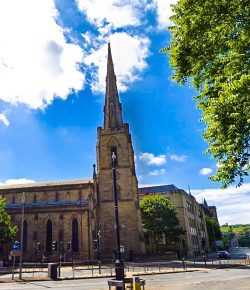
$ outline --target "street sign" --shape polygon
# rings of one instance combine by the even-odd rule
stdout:
[[[12,256],[20,256],[21,255],[21,251],[11,251],[10,254]]]
[[[12,251],[20,251],[21,250],[20,243],[21,242],[15,241],[12,245]]]

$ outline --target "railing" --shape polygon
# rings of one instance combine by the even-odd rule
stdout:
[[[217,260],[213,259],[203,260],[186,260],[176,261],[140,263],[125,263],[125,274],[130,275],[135,275],[165,273],[169,273],[202,270],[208,268],[221,268],[226,267],[228,268],[243,265],[250,265],[250,257],[248,256],[244,259],[239,259]],[[60,278],[76,278],[99,277],[114,277],[115,273],[114,264],[106,265],[83,265],[72,265],[62,266],[60,270]],[[37,264],[36,266],[24,265],[22,277],[25,279],[41,279],[48,277],[48,269],[47,265]],[[0,281],[4,279],[17,279],[19,268],[3,267],[5,268],[0,268]]]

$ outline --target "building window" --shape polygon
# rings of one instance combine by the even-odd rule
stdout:
[[[59,202],[59,194],[60,193],[56,192],[55,201],[58,202]]]
[[[12,199],[12,204],[15,204],[16,200],[15,196],[13,196]]]
[[[37,240],[37,231],[34,231],[33,234],[33,240]]]
[[[78,231],[78,222],[76,218],[74,218],[72,222],[72,251],[74,252],[78,252],[79,250],[79,246]]]
[[[37,202],[37,198],[36,194],[34,194],[33,199],[33,203],[36,203]]]
[[[189,212],[194,213],[194,209],[193,204],[187,201],[187,208]]]
[[[118,147],[113,146],[112,148],[111,146],[111,164],[115,166],[119,165],[118,164],[117,148]],[[114,154],[116,158],[113,160],[113,156]]]
[[[64,239],[64,235],[63,230],[59,230],[59,241],[63,241]]]
[[[27,248],[28,244],[27,246],[28,240],[28,224],[26,220],[23,222],[23,251],[26,252],[27,250]]]
[[[47,221],[46,228],[46,252],[51,253],[52,251],[52,223],[50,219]]]
[[[47,204],[48,200],[47,192],[44,192],[44,200]]]

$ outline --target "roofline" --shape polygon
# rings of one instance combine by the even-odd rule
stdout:
[[[70,187],[68,186],[80,187],[80,185],[86,185],[90,183],[92,184],[93,183],[93,179],[80,179],[78,180],[73,180],[55,181],[35,182],[23,184],[22,184],[0,185],[0,192],[3,191],[12,191],[14,190],[19,191],[23,191],[27,190],[30,191],[36,189],[40,189],[48,187],[55,187],[53,188],[60,187]]]

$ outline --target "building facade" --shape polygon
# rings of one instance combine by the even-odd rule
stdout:
[[[98,240],[102,258],[112,258],[116,249],[113,184],[112,177],[112,155],[116,154],[116,178],[119,202],[120,235],[125,257],[131,253],[140,254],[145,252],[144,238],[142,230],[141,216],[139,207],[138,186],[135,170],[133,146],[128,124],[123,122],[122,109],[118,94],[110,45],[108,51],[105,104],[104,109],[104,126],[97,129],[97,172],[94,164],[93,179],[72,181],[26,184],[28,185],[0,186],[0,193],[6,200],[6,207],[11,216],[13,224],[18,227],[17,241],[20,240],[20,233],[22,217],[22,208],[24,209],[23,230],[23,254],[24,260],[40,260],[44,253],[53,258],[52,244],[55,240],[65,254],[66,261],[74,253],[75,258],[82,261],[96,259],[96,253],[93,248],[93,241]]]
[[[145,195],[154,194],[159,194],[170,200],[173,204],[175,206],[178,220],[179,220],[180,226],[186,233],[180,237],[179,243],[175,244],[174,247],[170,245],[166,245],[168,249],[173,249],[177,252],[179,256],[187,256],[189,257],[202,255],[201,254],[202,251],[208,250],[209,244],[204,213],[202,206],[198,203],[194,197],[183,190],[179,189],[174,185],[162,185],[158,186],[139,188],[139,195],[141,200]]]

